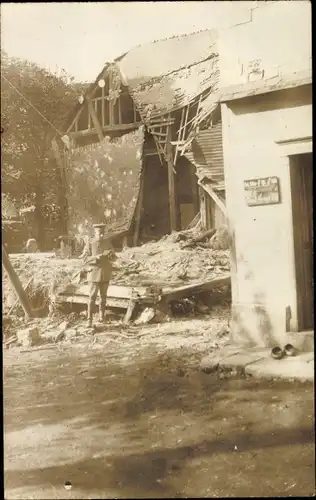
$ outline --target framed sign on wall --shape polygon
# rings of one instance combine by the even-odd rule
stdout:
[[[245,197],[248,206],[255,206],[277,204],[281,202],[279,177],[274,176],[269,177],[254,179],[244,180]]]

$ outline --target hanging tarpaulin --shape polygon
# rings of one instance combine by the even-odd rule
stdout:
[[[118,229],[123,231],[128,229],[132,221],[139,190],[139,180],[142,163],[142,153],[144,138],[144,130],[141,126],[138,130],[112,140],[108,137],[104,138],[102,142],[78,148],[72,152],[67,178],[68,184],[69,228],[73,234],[89,234],[93,223],[104,222],[113,231]]]

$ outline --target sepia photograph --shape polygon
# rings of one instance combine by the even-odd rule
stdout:
[[[2,254],[3,438],[3,499],[8,500],[85,500],[92,499],[315,497],[314,294],[313,259],[312,8],[309,0],[175,1],[5,3],[1,5],[1,199]]]

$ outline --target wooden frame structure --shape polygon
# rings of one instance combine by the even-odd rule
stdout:
[[[114,62],[106,66],[100,74],[94,84],[88,89],[68,127],[66,133],[74,147],[79,144],[82,139],[91,136],[97,137],[101,143],[106,134],[120,134],[139,128],[142,124],[153,137],[161,164],[166,163],[168,171],[168,180],[170,223],[170,231],[177,230],[177,205],[175,184],[176,166],[178,158],[184,154],[194,138],[200,119],[205,114],[200,104],[213,93],[214,89],[209,88],[185,104],[163,112],[149,113],[139,107],[130,93],[124,77],[121,73],[118,64]],[[66,163],[69,163],[69,152],[64,151],[64,166],[55,145],[53,149],[57,162],[60,166],[62,177],[66,181]],[[135,221],[134,244],[137,244],[139,235],[141,211],[141,201],[138,200],[134,215]],[[139,191],[139,197],[143,200],[143,186],[142,173],[141,180],[141,187]]]
[[[88,89],[66,131],[66,134],[74,141],[74,145],[83,137],[87,137],[96,133],[100,142],[107,133],[124,132],[138,128],[142,123],[141,119],[133,99],[130,95],[127,87],[123,85],[117,65],[112,64],[106,66],[102,73],[98,76],[97,81]],[[124,107],[121,99],[129,101],[130,108],[128,117],[124,116]],[[99,86],[99,82],[103,80],[103,85]]]

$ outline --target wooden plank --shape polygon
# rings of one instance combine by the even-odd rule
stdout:
[[[133,237],[133,246],[137,246],[139,238],[140,226],[141,216],[143,203],[144,189],[144,171],[142,171],[140,175],[140,183],[139,192],[136,210],[135,213],[135,229]]]
[[[75,124],[79,119],[79,117],[83,109],[84,105],[82,103],[80,110],[79,108],[73,120],[67,129],[65,133],[68,134]]]
[[[168,175],[169,202],[170,220],[170,230],[174,232],[177,228],[176,213],[176,199],[175,188],[174,171],[174,167],[172,157],[172,146],[170,142],[171,140],[171,126],[169,126],[168,131],[167,153]]]
[[[189,104],[186,109],[186,112],[183,126],[182,131],[181,133],[180,131],[180,137],[181,142],[184,142],[185,137],[186,133],[187,124],[189,112],[190,104]],[[176,162],[180,147],[178,145],[176,149],[175,159],[174,161]]]
[[[107,295],[108,298],[112,297],[113,298],[126,299],[130,300],[133,288],[137,292],[140,297],[144,296],[146,292],[146,287],[135,287],[120,285],[112,285],[110,284],[108,288]],[[78,295],[89,296],[89,292],[90,288],[88,283],[81,284],[71,284],[67,286],[61,291],[59,295]]]
[[[90,97],[87,96],[86,98],[88,106],[89,114],[92,120],[97,133],[99,138],[100,142],[102,141],[104,137],[103,133],[102,128],[99,121],[93,104],[90,98]]]
[[[212,291],[214,289],[219,286],[223,286],[230,285],[230,275],[227,275],[215,278],[206,282],[201,282],[193,284],[188,285],[174,289],[164,289],[162,293],[162,298],[163,302],[167,303],[173,300],[178,300],[182,298],[186,297],[190,295],[208,291]]]
[[[177,136],[178,136],[178,140],[176,141],[175,142],[176,148],[174,158],[174,164],[176,164],[178,151],[179,145],[181,138],[181,130],[183,125],[185,109],[184,107],[181,112],[181,116],[180,125]],[[173,144],[173,141],[170,142]]]
[[[158,154],[158,152],[156,151],[152,152],[147,152],[145,153],[145,157],[150,156],[157,156]]]
[[[56,299],[56,303],[59,304],[66,303],[70,303],[86,305],[88,301],[88,296],[84,295],[64,295],[60,294]],[[118,299],[109,297],[106,304],[106,308],[112,308],[127,309],[130,301],[129,299]],[[99,297],[96,300],[96,305],[99,305]]]
[[[200,212],[198,212],[194,218],[190,223],[187,228],[188,229],[190,229],[196,227],[199,222],[200,222],[201,216]]]
[[[152,134],[152,135],[154,139],[157,150],[157,154],[158,154],[161,165],[163,164],[163,159],[161,155],[159,142],[158,141],[154,134]]]
[[[154,128],[158,127],[158,128],[162,126],[173,125],[175,120],[173,119],[170,119],[166,120],[156,120],[158,121],[152,120],[146,120],[146,124],[150,127]]]
[[[227,217],[227,212],[225,204],[223,202],[211,186],[201,183],[201,181],[198,181],[199,186],[201,186],[211,197],[218,206],[225,216]]]
[[[155,136],[159,137],[163,137],[166,141],[167,132],[158,132],[156,131],[154,132]],[[159,141],[162,142],[164,141]]]

